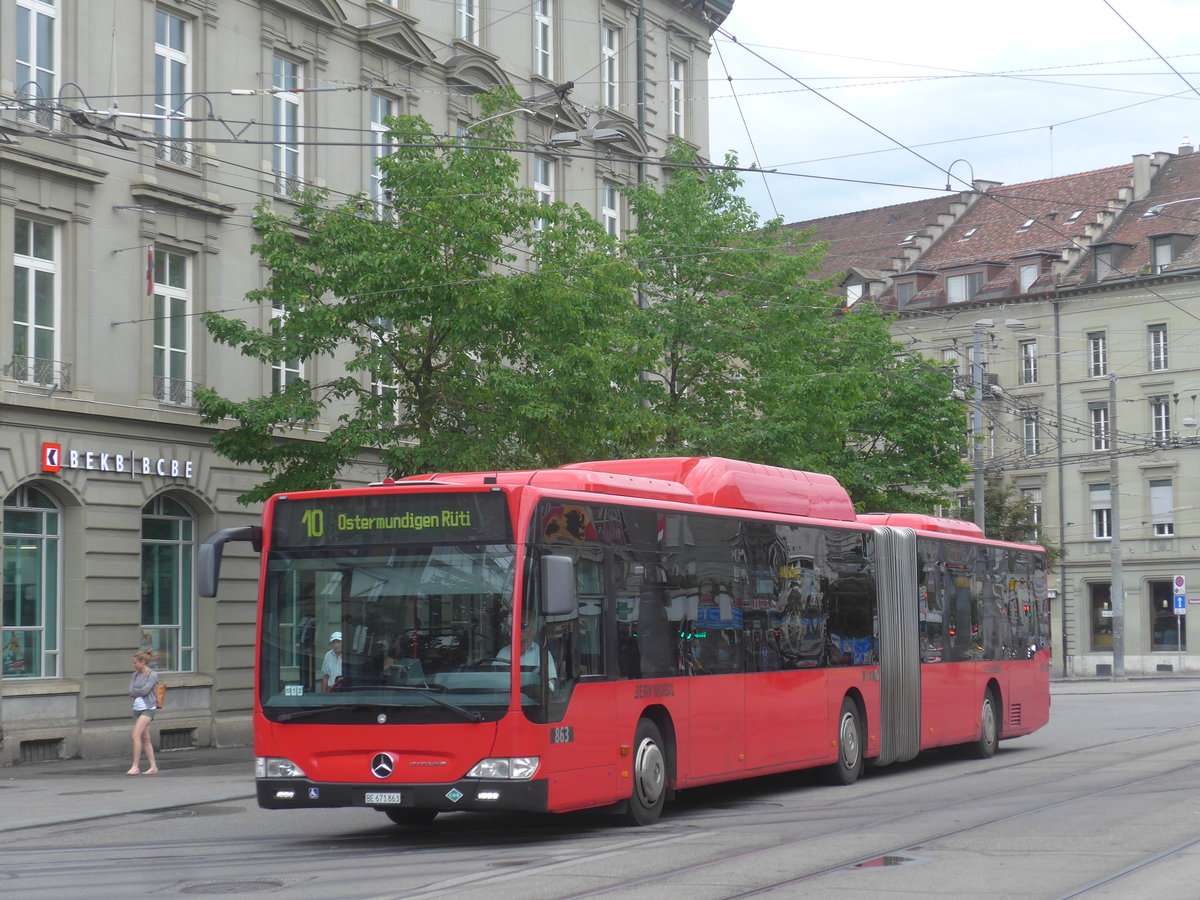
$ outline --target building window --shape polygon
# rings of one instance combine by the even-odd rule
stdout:
[[[617,186],[609,182],[603,182],[601,190],[601,220],[607,234],[615,238],[620,236],[621,231],[619,207],[620,198]]]
[[[1033,384],[1038,382],[1038,348],[1036,340],[1027,340],[1019,342],[1021,372],[1020,379],[1020,384]]]
[[[1179,652],[1186,651],[1186,616],[1176,616],[1174,612],[1173,583],[1169,580],[1153,580],[1147,582],[1147,591],[1149,599],[1151,626],[1151,644],[1150,648],[1152,652]]]
[[[16,217],[14,232],[13,339],[13,358],[10,370],[14,378],[21,382],[48,386],[60,383],[59,346],[59,330],[57,324],[60,319],[58,229],[52,225]]]
[[[156,249],[153,256],[154,262],[154,335],[153,357],[154,397],[164,402],[190,406],[192,399],[190,368],[191,293],[189,286],[189,261],[184,255]]]
[[[548,79],[553,77],[553,0],[534,0],[533,6],[534,70],[535,74]]]
[[[1089,485],[1089,497],[1094,539],[1112,539],[1112,516],[1110,488],[1108,484]]]
[[[846,297],[845,304],[846,308],[851,307],[863,297],[865,285],[861,282],[857,283],[852,283],[845,285],[845,293]]]
[[[1034,534],[1043,522],[1042,499],[1042,490],[1039,486],[1032,488],[1022,488],[1020,493],[1025,505],[1029,512],[1030,519]],[[1030,538],[1035,536],[1031,533]]]
[[[1157,324],[1148,326],[1149,356],[1149,371],[1161,371],[1168,369],[1168,357],[1167,328],[1166,324]]]
[[[478,0],[456,0],[455,4],[456,18],[456,29],[455,33],[457,38],[478,45],[479,31],[479,5]]]
[[[686,68],[684,61],[676,57],[671,57],[668,64],[669,68],[668,110],[669,114],[669,127],[671,135],[684,136],[685,114],[685,90]]]
[[[947,290],[947,302],[954,303],[972,301],[984,284],[984,272],[974,272],[961,275],[950,276],[946,278]]]
[[[3,678],[43,678],[59,676],[60,566],[61,513],[49,496],[33,486],[22,486],[10,493],[4,501],[2,544],[0,548],[0,568],[3,574],[0,655]]]
[[[1083,210],[1074,210],[1071,214],[1064,222],[1064,224],[1073,224],[1079,219],[1082,214]]]
[[[1154,442],[1160,444],[1167,443],[1171,438],[1171,417],[1170,398],[1163,396],[1151,398],[1150,402],[1151,422],[1151,437]]]
[[[1088,405],[1091,431],[1091,447],[1093,451],[1107,451],[1109,447],[1109,412],[1107,402],[1095,402]]]
[[[192,160],[189,146],[187,142],[189,125],[185,118],[187,112],[182,107],[190,92],[190,32],[186,19],[159,10],[156,14],[155,65],[155,114],[163,117],[154,120],[155,133],[162,139],[157,146],[157,158],[179,165],[190,165]]]
[[[1088,585],[1091,617],[1091,649],[1096,650],[1112,650],[1112,634],[1113,612],[1111,604],[1111,585],[1107,583],[1094,583]]]
[[[396,103],[392,98],[376,93],[371,93],[371,149],[370,198],[378,214],[385,215],[389,206],[388,200],[385,195],[382,180],[382,171],[379,165],[380,159],[389,155],[392,151],[392,143],[388,137],[387,119],[396,115]]]
[[[912,300],[915,294],[915,283],[910,281],[896,283],[895,294],[898,308],[905,308]]]
[[[979,229],[979,226],[975,226],[965,230],[959,239],[960,242],[969,240]]]
[[[388,409],[391,421],[398,424],[402,417],[402,408],[399,398],[399,388],[395,367],[388,365],[388,355],[379,350],[376,354],[383,364],[383,368],[371,372],[371,395],[381,399]],[[395,339],[396,329],[394,320],[378,317],[372,321],[371,340],[376,347],[382,347]]]
[[[1019,289],[1020,293],[1025,293],[1029,291],[1038,278],[1040,273],[1038,264],[1026,264],[1019,267]]]
[[[303,124],[302,115],[302,67],[298,62],[275,55],[273,63],[272,103],[273,121],[273,172],[275,180],[275,193],[285,196],[294,196],[301,188],[301,159],[300,130]]]
[[[1174,535],[1173,515],[1174,504],[1173,497],[1173,485],[1170,479],[1149,480],[1152,531],[1155,537],[1165,537]]]
[[[272,393],[280,393],[290,385],[303,377],[303,367],[302,360],[297,357],[277,361],[272,364]],[[278,335],[286,323],[287,313],[277,302],[272,309],[272,334]]]
[[[1026,220],[1017,228],[1017,232],[1024,232],[1029,230],[1036,220],[1035,218],[1030,218]]]
[[[193,667],[193,519],[189,511],[178,502],[166,496],[158,496],[142,508],[142,548],[141,609],[142,648],[151,652],[159,671],[191,671]]]
[[[56,60],[58,47],[57,11],[53,3],[42,0],[16,0],[16,77],[15,92],[17,100],[30,102],[18,111],[19,118],[47,127],[53,127],[51,107],[57,96]]]
[[[1154,273],[1162,273],[1173,261],[1173,243],[1170,237],[1165,238],[1157,238],[1152,240],[1152,269]]]
[[[1114,261],[1114,250],[1110,247],[1104,247],[1095,249],[1094,256],[1095,280],[1102,280],[1112,275],[1116,272]]]
[[[1040,434],[1038,417],[1036,411],[1026,411],[1022,414],[1023,428],[1023,451],[1025,456],[1037,456],[1040,452]]]
[[[554,199],[554,161],[546,157],[534,156],[533,161],[533,189],[537,202],[541,204],[551,204]],[[547,219],[540,217],[534,221],[534,228],[539,231],[544,230],[547,226]]]
[[[1093,377],[1101,377],[1108,375],[1106,335],[1103,331],[1087,333],[1088,359],[1088,376]]]
[[[602,32],[601,75],[602,97],[602,105],[616,109],[620,102],[620,77],[618,54],[621,42],[621,30],[613,26],[603,25]]]

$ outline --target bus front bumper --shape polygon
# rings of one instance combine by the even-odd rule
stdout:
[[[505,780],[464,779],[454,783],[410,784],[319,783],[307,779],[257,779],[257,797],[259,806],[268,809],[293,809],[349,807],[416,809],[430,809],[442,811],[467,810],[546,811],[548,807],[548,782],[544,780],[519,781]]]

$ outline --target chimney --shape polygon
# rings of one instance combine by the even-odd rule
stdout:
[[[1179,147],[1177,155],[1182,156],[1188,155],[1193,152],[1193,148],[1188,137],[1185,136],[1182,140],[1181,146]]]
[[[1150,190],[1151,174],[1150,157],[1145,154],[1137,154],[1132,157],[1133,168],[1132,189],[1133,196],[1131,200],[1135,202],[1144,198]]]

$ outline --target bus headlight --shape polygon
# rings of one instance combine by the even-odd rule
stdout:
[[[467,773],[467,777],[493,779],[522,780],[529,780],[534,776],[539,766],[540,757],[517,757],[515,758],[490,758],[480,761]]]
[[[260,779],[267,778],[305,778],[305,772],[296,764],[285,758],[269,758],[255,757],[255,776]]]

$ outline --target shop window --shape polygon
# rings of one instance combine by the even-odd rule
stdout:
[[[1173,591],[1172,581],[1168,580],[1147,582],[1147,587],[1149,596],[1151,629],[1151,651],[1186,651],[1186,616],[1176,616],[1174,612]]]
[[[3,506],[3,541],[0,553],[0,569],[3,573],[0,656],[3,678],[22,678],[55,677],[59,675],[60,563],[61,513],[54,501],[46,494],[32,486],[22,486],[8,495]]]
[[[150,651],[155,658],[154,666],[160,671],[189,671],[193,669],[194,635],[193,546],[194,524],[192,515],[183,505],[167,496],[158,496],[142,509],[142,553],[141,610],[142,648]]]

